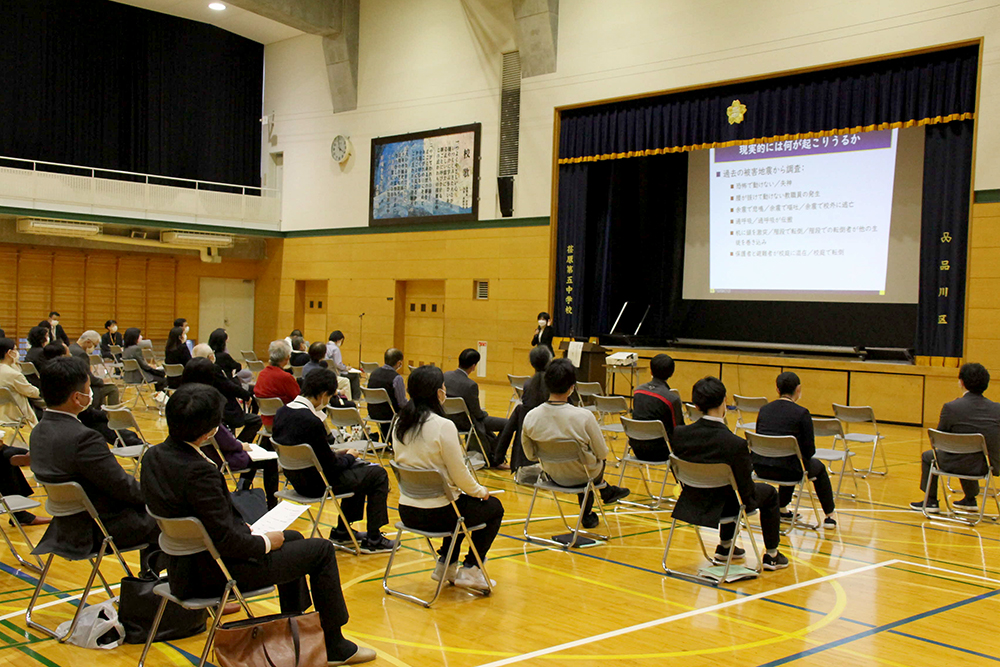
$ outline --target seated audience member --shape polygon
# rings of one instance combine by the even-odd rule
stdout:
[[[94,395],[94,405],[98,408],[104,405],[118,405],[120,400],[118,387],[113,384],[95,376],[91,369],[91,389]],[[73,356],[81,359],[87,363],[90,369],[90,355],[95,354],[100,342],[100,336],[95,330],[87,330],[79,337],[78,341],[69,346],[69,353]]]
[[[175,326],[170,330],[165,347],[164,358],[164,363],[168,364],[185,366],[191,360],[192,356],[187,344],[187,339],[182,326]],[[167,377],[168,387],[175,389],[180,386],[180,377]]]
[[[987,446],[988,462],[980,454],[958,455],[938,452],[938,464],[940,469],[959,474],[974,475],[984,475],[990,465],[994,476],[1000,475],[1000,403],[991,401],[983,395],[989,385],[990,375],[986,368],[978,363],[966,363],[959,370],[959,386],[963,392],[962,396],[943,405],[936,430],[961,434],[978,433],[983,435]],[[930,484],[927,502],[927,512],[938,512],[937,479],[929,480],[930,466],[934,459],[933,450],[922,452],[920,489],[926,492]],[[980,491],[979,483],[975,480],[959,480],[965,497],[953,503],[956,509],[977,512],[977,497]],[[924,503],[923,499],[910,504],[911,509],[922,511]]]
[[[70,343],[68,337],[59,321],[60,314],[56,311],[52,311],[46,320],[41,321],[38,326],[46,328],[49,334],[50,342],[59,341],[68,347]]]
[[[571,405],[568,400],[574,390],[576,382],[575,369],[569,359],[557,359],[550,362],[544,373],[544,381],[550,393],[547,401],[529,412],[524,419],[521,442],[525,454],[532,460],[537,459],[538,443],[573,440],[579,444],[583,452],[588,477],[597,485],[601,484],[607,456],[609,452],[602,432],[594,414],[584,408]],[[542,463],[543,470],[555,483],[565,486],[582,486],[589,480],[579,476],[579,463]],[[630,491],[626,488],[609,484],[599,490],[603,504],[610,504],[628,496]],[[599,520],[597,514],[592,510],[593,496],[587,495],[583,525],[586,529],[597,527]],[[579,495],[580,504],[584,504],[584,494]]]
[[[176,318],[173,323],[173,327],[181,327],[184,338],[184,344],[188,349],[189,353],[193,349],[194,343],[189,339],[188,334],[190,328],[186,319],[187,318]]]
[[[249,470],[240,477],[240,488],[252,488],[255,473],[259,468],[263,473],[264,488],[269,510],[278,504],[274,494],[278,489],[279,481],[277,464],[275,460],[252,462],[247,452],[250,448],[249,441],[239,440],[233,436],[232,431],[224,424],[215,437],[231,470]],[[224,377],[209,358],[197,357],[186,364],[179,387],[191,383],[200,383],[218,389],[219,385],[233,385],[232,381]],[[225,423],[225,413],[229,410],[228,397],[220,391],[227,400],[227,404],[223,412],[223,420]],[[214,449],[209,444],[207,448],[213,451],[208,455],[216,461]],[[256,415],[247,415],[259,419]],[[223,462],[217,461],[220,466]]]
[[[289,344],[290,347],[292,347],[292,342],[295,337],[302,337],[303,335],[300,329],[294,329],[289,336],[285,337],[284,341]]]
[[[30,329],[27,338],[30,346],[25,355],[24,361],[33,364],[38,372],[38,366],[44,362],[43,349],[50,342],[49,329],[45,327],[37,326]],[[29,376],[29,382],[40,389],[40,375]]]
[[[405,381],[399,372],[403,365],[403,353],[395,348],[388,348],[384,354],[384,364],[371,373],[368,379],[368,389],[383,389],[387,392],[389,399],[389,406],[383,403],[367,405],[370,418],[389,421],[397,414],[407,402],[406,395]],[[388,441],[388,424],[379,424],[383,440]]]
[[[432,469],[441,472],[445,482],[454,494],[458,494],[455,504],[468,525],[486,524],[484,528],[471,533],[471,541],[484,562],[499,531],[505,510],[499,499],[490,495],[489,490],[479,484],[467,466],[464,453],[455,424],[444,416],[441,405],[446,397],[443,373],[438,367],[423,366],[411,372],[408,382],[410,399],[402,408],[393,433],[395,460],[398,464],[417,469]],[[399,501],[399,517],[407,526],[428,531],[450,531],[455,527],[456,516],[447,498],[413,498],[401,493]],[[459,532],[450,563],[444,562],[450,546],[450,538],[446,538],[438,552],[439,558],[431,579],[439,581],[443,578],[459,586],[481,590],[488,589],[487,581],[470,548],[460,571],[458,565],[464,535]]]
[[[634,391],[632,418],[636,420],[659,421],[663,423],[668,439],[672,436],[675,427],[684,425],[681,401],[676,394],[671,391],[667,381],[672,375],[675,367],[673,359],[665,354],[658,354],[651,360],[650,367],[652,380],[640,386]],[[631,448],[636,457],[650,461],[664,461],[669,459],[669,450],[666,442],[661,439],[657,440],[638,441],[630,439]]]
[[[759,510],[766,553],[763,557],[763,569],[774,570],[788,567],[788,559],[778,551],[780,539],[780,521],[777,492],[770,485],[753,482],[751,457],[746,441],[730,432],[724,421],[726,408],[726,387],[715,377],[706,377],[695,383],[692,393],[692,401],[705,416],[689,425],[676,427],[671,444],[674,455],[685,461],[695,463],[724,463],[730,466],[747,513]],[[681,521],[704,526],[719,525],[720,541],[715,553],[715,563],[724,563],[735,534],[735,523],[731,520],[737,515],[739,502],[734,491],[684,487],[673,511],[673,516]],[[732,561],[742,561],[745,557],[744,548],[735,547]]]
[[[260,415],[246,412],[239,401],[247,402],[252,399],[250,392],[246,390],[238,380],[232,378],[219,366],[215,352],[207,344],[199,344],[194,347],[194,358],[185,368],[185,374],[182,378],[182,384],[187,376],[189,366],[197,359],[204,359],[213,365],[211,381],[206,383],[215,387],[227,399],[223,415],[223,422],[231,432],[242,427],[238,439],[244,442],[252,442],[263,424]],[[198,364],[197,371],[191,370],[199,374],[199,382],[206,378],[200,377],[207,367],[202,364]]]
[[[0,338],[0,387],[8,389],[15,404],[0,405],[0,421],[10,423],[18,423],[23,414],[30,429],[39,422],[29,400],[40,395],[38,388],[28,382],[26,377],[21,373],[18,361],[19,356],[15,341],[7,338]],[[33,494],[33,489],[27,482],[20,468],[30,463],[30,456],[27,449],[10,445],[14,437],[12,428],[3,436],[7,444],[0,443],[0,493],[7,495],[21,495],[26,497]],[[15,518],[23,525],[37,525],[48,522],[48,518],[38,517],[27,511],[14,512]]]
[[[41,391],[48,408],[30,436],[31,468],[38,481],[50,483],[78,482],[83,487],[106,529],[120,549],[148,543],[150,550],[157,548],[158,527],[145,510],[139,484],[121,466],[100,434],[81,423],[79,415],[92,404],[88,366],[78,358],[66,356],[50,359],[41,371],[42,384]],[[36,553],[48,553],[48,547],[56,543],[83,556],[96,550],[100,545],[99,533],[88,514],[80,513],[71,516],[55,517],[38,546]]]
[[[114,345],[124,348],[122,334],[118,329],[117,321],[113,320],[107,320],[105,324],[106,332],[101,335],[101,354],[103,358],[110,359],[114,359],[110,347]],[[115,359],[117,361],[121,359]]]
[[[139,343],[143,340],[140,328],[132,327],[127,329],[123,337],[124,347],[122,356],[123,360],[130,359],[136,361],[139,367],[139,371],[124,371],[124,377],[127,382],[136,383],[144,380],[153,384],[157,392],[163,391],[166,386],[165,373],[160,369],[149,365],[146,361]]]
[[[290,365],[294,367],[304,367],[310,360],[305,340],[300,336],[292,337],[291,346],[291,350]]]
[[[246,385],[253,383],[253,372],[243,368],[241,364],[235,360],[227,350],[228,334],[224,328],[217,328],[210,334],[208,344],[214,354],[214,363],[222,370],[226,376]]]
[[[375,659],[374,651],[359,647],[343,637],[341,630],[348,618],[333,545],[324,539],[304,539],[300,533],[291,530],[254,535],[234,506],[224,477],[200,449],[220,426],[225,399],[215,389],[196,383],[180,386],[167,403],[166,414],[169,437],[146,453],[141,471],[142,488],[146,504],[152,513],[166,518],[195,517],[201,521],[220,554],[228,570],[243,591],[278,585],[281,613],[304,613],[310,605],[309,590],[320,618],[330,665],[354,664]],[[225,581],[219,568],[206,551],[194,555],[169,558],[167,571],[172,593],[181,598],[214,596],[222,593]]]
[[[269,365],[259,373],[254,388],[254,394],[257,399],[266,398],[280,398],[285,405],[290,402],[300,394],[300,386],[292,374],[283,370],[289,362],[291,351],[290,345],[283,340],[276,340],[269,343]],[[273,425],[273,416],[261,415],[262,423],[269,428]]]
[[[824,526],[831,527],[836,526],[834,494],[825,462],[813,458],[816,449],[811,415],[808,410],[797,403],[801,396],[802,390],[799,378],[794,372],[783,372],[775,379],[779,398],[762,407],[758,413],[755,430],[758,434],[775,436],[790,435],[795,436],[810,479],[825,515]],[[755,471],[760,477],[791,481],[800,480],[803,472],[797,457],[770,458],[753,454],[752,458]],[[791,511],[786,509],[793,497],[794,486],[779,486],[778,491],[782,518],[791,522],[794,518]]]
[[[356,450],[333,451],[328,443],[324,409],[337,390],[337,376],[329,369],[314,370],[303,382],[302,394],[278,410],[274,418],[272,437],[274,442],[286,445],[308,444],[313,450],[327,480],[336,494],[353,492],[355,496],[341,500],[341,508],[349,523],[361,520],[367,499],[367,530],[365,534],[356,533],[362,549],[366,554],[392,550],[393,542],[382,535],[380,528],[388,523],[387,502],[389,487],[388,476],[382,467],[361,461]],[[326,488],[316,470],[311,468],[306,470],[285,470],[285,476],[299,494],[318,498]],[[331,540],[343,544],[350,543],[349,528],[341,519],[330,535]]]
[[[324,359],[326,352],[326,346],[321,342],[315,342],[308,348],[308,354],[310,361],[303,365],[301,377],[303,380],[311,371],[328,367]]]
[[[360,374],[356,370],[345,364],[342,357],[341,348],[345,341],[345,336],[341,331],[335,330],[330,334],[326,349],[326,358],[330,360],[330,366],[340,379],[339,384],[340,393],[350,398],[356,394],[360,394]],[[352,377],[359,387],[355,393],[352,383]]]
[[[529,361],[536,373],[525,382],[522,390],[521,403],[515,407],[508,419],[508,424],[499,436],[496,458],[501,463],[506,455],[507,447],[511,447],[510,469],[515,470],[531,463],[525,455],[521,444],[524,418],[533,409],[544,403],[548,398],[549,393],[544,382],[544,371],[554,356],[547,346],[537,345],[529,353]]]
[[[473,426],[489,458],[491,467],[506,469],[510,467],[496,460],[497,434],[503,430],[507,422],[505,418],[489,416],[480,406],[478,384],[470,377],[481,358],[480,352],[473,349],[466,349],[459,356],[459,369],[444,373],[447,396],[463,398],[473,425],[469,425],[469,419],[464,415],[449,415],[461,432],[467,432]]]

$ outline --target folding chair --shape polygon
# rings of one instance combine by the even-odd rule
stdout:
[[[508,407],[506,416],[509,417],[512,410],[520,401],[525,383],[530,379],[530,376],[517,376],[509,374],[507,376],[513,392],[508,404]]]
[[[174,557],[186,556],[208,551],[227,581],[221,596],[181,599],[171,593],[169,582],[157,584],[153,589],[154,594],[161,597],[160,603],[138,664],[142,667],[157,633],[159,625],[168,601],[190,610],[207,609],[212,619],[198,666],[204,666],[213,643],[216,632],[231,594],[235,594],[237,600],[248,616],[254,618],[246,599],[271,593],[276,588],[272,586],[243,593],[226,567],[217,549],[200,520],[194,517],[168,518],[158,516],[147,510],[160,527],[159,547],[167,554]]]
[[[25,361],[21,361],[20,364],[20,369],[22,373],[25,377],[38,376],[37,370],[33,363]]]
[[[34,550],[34,546],[21,525],[14,516],[14,512],[30,510],[40,506],[39,502],[20,495],[0,495],[0,533],[12,554],[22,566],[40,573],[42,569],[42,560],[37,556],[33,556],[37,562],[37,565],[28,561],[19,554],[3,526],[3,515],[5,514],[17,529],[30,555]]]
[[[422,536],[426,541],[431,554],[437,557],[431,539],[450,538],[450,543],[444,563],[450,563],[460,533],[464,534],[470,550],[473,554],[487,582],[488,590],[476,592],[485,597],[492,593],[492,583],[486,570],[483,559],[472,542],[472,532],[485,528],[485,523],[472,526],[467,526],[455,503],[457,497],[445,482],[444,477],[440,471],[432,469],[428,470],[402,466],[390,460],[390,466],[394,473],[401,493],[411,498],[420,499],[446,498],[455,512],[456,524],[452,531],[428,531],[407,526],[402,520],[396,523],[397,534],[382,582],[383,590],[387,595],[396,596],[428,608],[435,602],[444,586],[447,577],[441,576],[434,595],[429,601],[389,587],[388,582],[395,556],[401,544],[403,531]]]
[[[13,405],[20,416],[15,421],[4,421],[0,422],[0,428],[12,430],[14,435],[11,444],[13,444],[13,440],[19,439],[28,448],[28,443],[20,431],[22,427],[31,425],[28,418],[24,413],[10,389],[4,387],[0,387],[0,406]]]
[[[89,364],[93,373],[93,369],[102,369],[105,378],[109,381],[114,381],[115,379],[111,366],[100,354],[90,354],[88,357]]]
[[[669,440],[663,423],[657,420],[637,420],[620,417],[624,433],[627,438],[625,454],[621,460],[621,468],[618,486],[622,486],[628,464],[633,464],[639,467],[640,475],[647,494],[654,502],[647,504],[632,501],[620,500],[619,504],[634,506],[654,510],[660,509],[662,503],[675,500],[664,495],[667,478],[670,468],[669,453],[670,449]],[[667,443],[668,453],[668,458],[660,461],[651,461],[639,458],[635,456],[631,446],[631,440],[645,441],[662,439]],[[651,491],[647,473],[651,467],[663,468],[663,480],[658,496]]]
[[[152,349],[143,347],[142,350],[143,357],[146,362],[147,363],[153,366],[157,365],[156,359],[154,353]]]
[[[587,399],[603,394],[603,390],[599,382],[577,382],[575,386],[575,392],[579,401],[579,406],[596,413],[596,408],[592,402],[588,403]]]
[[[558,440],[550,442],[536,442],[536,454],[543,471],[533,486],[533,492],[523,528],[523,537],[530,542],[550,546],[565,550],[575,547],[581,536],[597,540],[607,541],[608,536],[589,532],[581,528],[587,499],[592,495],[603,520],[607,526],[606,514],[598,491],[606,486],[606,481],[596,484],[590,477],[584,459],[581,444],[573,440]],[[561,518],[567,529],[571,531],[571,538],[565,544],[559,541],[531,535],[528,531],[534,505],[539,491],[546,491],[551,493]],[[544,471],[547,464],[573,464],[578,464],[579,477],[587,479],[586,483],[575,486],[564,486],[552,481]],[[569,494],[576,500],[578,494],[584,494],[584,499],[580,506],[575,527],[570,527],[557,496],[558,493]]]
[[[166,378],[179,378],[183,376],[184,366],[181,364],[165,364],[163,366]],[[176,390],[168,386],[165,391],[169,394],[171,394]]]
[[[224,475],[228,475],[234,486],[238,488],[238,478],[235,476],[250,471],[247,469],[233,470],[229,464],[215,437],[211,437],[208,441],[215,451],[221,463],[219,470]]]
[[[284,402],[279,398],[265,398],[257,397],[256,399],[258,406],[258,414],[262,417],[274,417],[277,411],[284,406]],[[270,427],[263,423],[257,435],[258,442],[265,437],[270,438],[271,434]]]
[[[420,366],[413,366],[408,364],[408,369],[410,373],[411,373],[419,367]]]
[[[380,368],[380,364],[374,362],[370,362],[360,361],[361,368],[365,373],[365,374],[369,375],[379,368]]]
[[[1000,501],[997,497],[995,490],[991,489],[993,473],[984,436],[980,433],[966,434],[951,433],[929,428],[928,433],[934,457],[931,464],[923,507],[924,516],[931,519],[935,518],[964,523],[970,526],[975,526],[986,518],[992,522],[1000,521]],[[929,481],[936,476],[981,482],[985,482],[979,514],[974,520],[958,514],[951,504],[948,493],[943,494],[947,513],[932,515],[927,511],[931,485]],[[954,455],[971,455],[980,454],[986,459],[987,471],[981,475],[960,474],[943,470],[938,460],[939,452]],[[997,508],[997,516],[985,516],[985,506],[991,496]]]
[[[369,423],[378,425],[382,436],[382,440],[388,443],[390,439],[391,428],[396,418],[396,413],[386,389],[382,388],[377,388],[361,387],[362,397],[368,408],[367,414],[364,418],[366,432]],[[384,405],[389,407],[392,414],[391,419],[378,419],[371,417],[370,411],[371,405]]]
[[[755,569],[741,574],[740,578],[754,578],[760,574],[763,568],[762,559],[749,523],[744,501],[741,496],[730,466],[724,463],[690,463],[671,454],[670,460],[673,474],[683,487],[707,489],[718,489],[721,494],[730,489],[735,493],[740,504],[736,517],[723,517],[722,523],[736,522],[735,530],[721,577],[708,569],[692,574],[670,569],[666,564],[678,518],[673,517],[662,559],[662,566],[666,574],[697,582],[704,582],[715,586],[728,581],[729,574],[736,545],[741,529],[745,528],[758,564]],[[702,539],[699,526],[692,524],[704,557],[709,561],[714,560],[709,554]]]
[[[623,396],[608,396],[595,395],[593,398],[596,415],[601,431],[616,439],[625,432],[621,423],[614,423],[606,424],[605,420],[609,417],[622,417],[630,412],[627,398]],[[622,459],[609,447],[616,460],[616,465],[620,465]]]
[[[356,445],[361,445],[362,458],[366,459],[369,451],[373,452],[379,465],[384,465],[379,450],[388,447],[384,442],[376,443],[372,441],[358,407],[338,407],[326,406],[325,411],[332,424],[339,429],[351,429],[351,431],[360,430],[363,436],[361,440],[351,439],[337,443],[337,449],[344,449],[357,448]]]
[[[826,418],[812,417],[812,421],[815,437],[833,437],[833,448],[817,448],[813,458],[823,461],[828,465],[833,462],[838,461],[842,463],[840,472],[836,473],[839,477],[835,497],[842,496],[841,489],[845,475],[849,471],[855,487],[855,494],[846,494],[846,497],[854,499],[859,494],[857,479],[853,467],[847,468],[854,453],[850,449],[845,438],[841,422],[834,418]],[[837,441],[843,442],[844,450],[837,450]]]
[[[787,530],[782,530],[781,535],[788,535],[796,526],[816,531],[821,520],[821,516],[815,500],[815,495],[809,486],[808,470],[803,460],[797,439],[791,435],[777,436],[761,435],[748,430],[745,435],[751,452],[760,456],[768,458],[779,458],[794,456],[798,461],[802,470],[802,475],[797,481],[791,481],[761,477],[755,471],[753,476],[755,480],[778,486],[791,486],[797,490],[795,506],[792,512],[793,519]],[[803,493],[808,493],[817,524],[809,524],[799,521],[799,510]]]
[[[109,352],[116,358],[120,357],[123,353],[123,347],[116,345],[109,345]]]
[[[249,362],[254,361],[258,361],[258,358],[253,350],[240,350],[240,353],[244,361]]]
[[[254,359],[245,359],[246,365],[248,370],[251,370],[255,382],[260,372],[264,371],[265,365],[262,361]]]
[[[133,574],[121,554],[142,549],[149,545],[144,543],[124,549],[119,549],[108,532],[82,486],[78,482],[47,483],[39,481],[47,492],[46,509],[52,517],[62,517],[87,512],[98,528],[103,538],[99,548],[86,556],[80,557],[71,551],[67,551],[56,543],[49,552],[30,601],[25,611],[25,620],[28,627],[43,633],[63,643],[74,633],[96,577],[99,577],[110,599],[116,598],[100,569],[100,565],[105,554],[109,548],[129,577]],[[72,561],[87,560],[92,564],[92,569],[86,584],[79,598],[79,602],[68,631],[61,635],[55,630],[37,623],[32,617],[37,600],[45,585],[45,580],[56,555],[66,560]]]
[[[108,427],[116,433],[116,440],[112,447],[112,452],[116,457],[132,459],[134,463],[133,478],[137,477],[142,458],[148,449],[150,444],[143,434],[137,422],[128,407],[115,407],[103,406],[102,408],[108,419]],[[126,445],[120,431],[133,430],[142,441],[142,445]]]
[[[459,431],[460,436],[464,438],[466,454],[466,458],[473,470],[482,469],[488,465],[489,457],[476,429],[463,397],[447,397],[442,405],[443,412],[447,416],[464,415],[471,427],[465,432]],[[482,458],[475,452],[469,451],[473,437],[476,441]]]
[[[155,392],[155,386],[147,380],[136,360],[132,359],[125,359],[122,361],[123,379],[123,384],[125,388],[131,387],[135,389],[136,397],[133,402],[132,407],[134,409],[140,399],[148,410],[149,406],[142,394],[143,387],[146,387]],[[124,373],[133,372],[138,373],[139,381],[130,381],[126,379]]]
[[[761,408],[768,403],[767,397],[748,397],[733,394],[737,416],[737,422],[734,431],[741,429],[747,432],[755,431],[756,425],[756,416]],[[753,421],[744,421],[744,415],[749,416],[753,415]]]
[[[704,415],[693,403],[687,402],[682,403],[683,412],[685,413],[685,418],[688,424],[692,423],[703,417]]]
[[[109,352],[112,356],[113,361],[107,362],[109,366],[118,379],[122,380],[123,365],[121,359],[123,353],[123,349],[121,346],[113,345],[109,345]]]
[[[291,368],[293,377],[299,380],[302,376],[303,366],[292,366]]]
[[[851,424],[870,423],[874,430],[874,434],[862,433],[848,433],[848,428],[844,426],[844,437],[845,443],[850,442],[872,445],[872,453],[868,469],[864,470],[853,468],[854,473],[860,472],[865,480],[869,474],[887,476],[888,468],[884,447],[880,447],[881,441],[885,436],[880,434],[873,410],[870,406],[848,406],[833,403],[834,417],[844,424]],[[873,468],[876,450],[880,450],[883,463],[884,471],[877,471]]]
[[[316,537],[323,511],[328,501],[332,503],[339,517],[348,528],[348,534],[354,546],[354,551],[335,542],[334,547],[360,555],[360,546],[349,523],[343,513],[338,500],[353,497],[353,492],[335,494],[322,469],[311,446],[307,444],[291,445],[282,445],[272,441],[278,457],[279,464],[283,470],[304,470],[314,467],[326,488],[320,497],[308,497],[298,494],[286,479],[283,488],[275,493],[276,498],[310,506],[319,502],[319,507],[314,518],[311,507],[307,510],[312,527],[309,537]]]

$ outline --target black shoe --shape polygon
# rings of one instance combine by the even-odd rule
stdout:
[[[353,543],[347,531],[335,528],[331,531],[329,540],[340,545],[353,547]],[[361,546],[363,545],[367,538],[367,533],[364,531],[353,531],[355,538]]]
[[[583,517],[582,522],[582,527],[587,529],[591,529],[596,528],[599,524],[599,520],[598,516],[595,512],[591,512]]]
[[[618,501],[630,495],[630,490],[626,488],[610,485],[608,485],[601,494],[601,499],[604,504],[610,504]]]
[[[963,498],[962,500],[956,501],[953,504],[956,510],[975,513],[978,512],[978,506],[975,498]]]
[[[367,554],[371,554],[391,552],[395,545],[395,541],[387,538],[382,535],[379,535],[377,540],[373,541],[367,539],[360,543],[361,553]]]
[[[831,516],[825,516],[822,526],[829,528],[835,528],[837,525],[837,521]]]
[[[926,504],[926,511],[929,513],[940,513],[939,504],[937,500],[928,500]],[[924,509],[924,500],[911,502],[909,506],[911,510],[923,513]]]
[[[719,544],[716,549],[714,558],[712,559],[714,564],[719,565],[725,565],[730,549]],[[742,562],[745,558],[745,550],[737,546],[733,550],[731,562]]]
[[[763,569],[771,571],[787,568],[789,564],[788,558],[779,552],[773,557],[766,553],[763,557]]]
[[[789,523],[801,520],[801,513],[794,513],[791,511],[780,511],[780,521]]]

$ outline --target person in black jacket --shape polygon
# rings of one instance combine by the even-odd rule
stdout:
[[[526,381],[523,387],[520,404],[514,408],[507,420],[507,424],[499,436],[494,458],[502,464],[509,446],[511,450],[510,467],[513,472],[523,466],[533,463],[524,453],[521,441],[524,419],[530,411],[548,400],[549,392],[544,381],[544,373],[553,356],[548,347],[536,345],[529,353],[529,362],[535,371],[534,375]]]
[[[502,470],[509,469],[508,465],[504,464],[502,457],[497,459],[497,436],[507,425],[508,419],[490,416],[480,405],[478,384],[470,377],[482,357],[477,350],[469,348],[462,351],[459,356],[457,369],[444,373],[445,383],[448,397],[462,397],[473,423],[463,414],[448,416],[461,432],[467,432],[474,426],[475,432],[489,459],[490,466]]]
[[[187,341],[185,332],[183,326],[175,326],[170,330],[165,347],[164,356],[164,363],[167,364],[185,366],[192,358],[191,353],[186,343]],[[180,377],[171,377],[167,376],[167,386],[173,390],[180,386]]]
[[[834,493],[825,463],[813,458],[816,450],[811,415],[806,408],[797,404],[802,392],[799,376],[787,370],[777,377],[775,384],[780,398],[762,407],[758,413],[755,430],[758,434],[779,436],[788,435],[795,436],[810,479],[825,514],[823,525],[829,527],[836,526]],[[790,481],[802,479],[802,467],[796,457],[770,458],[752,454],[754,469],[760,477]],[[793,521],[792,512],[784,510],[792,500],[794,487],[782,485],[779,489],[779,504],[782,509],[782,519]]]
[[[229,571],[243,591],[278,585],[281,613],[303,613],[309,606],[309,589],[304,578],[309,577],[313,601],[320,616],[330,665],[354,664],[373,660],[376,652],[358,646],[344,638],[341,629],[348,621],[348,612],[343,594],[333,545],[324,539],[305,539],[295,530],[254,535],[234,506],[224,477],[200,449],[220,426],[224,399],[216,389],[197,383],[180,386],[167,403],[166,414],[169,438],[146,453],[141,472],[143,496],[150,512],[165,518],[196,517],[201,521]],[[169,558],[168,577],[172,593],[182,598],[202,597],[221,594],[225,584],[222,573],[206,551],[194,555]]]
[[[250,401],[253,397],[242,385],[238,379],[234,379],[226,373],[225,369],[219,365],[216,355],[207,345],[200,344],[194,347],[194,358],[204,358],[213,363],[214,370],[211,384],[224,395],[227,402],[224,410],[223,423],[235,434],[236,429],[242,428],[237,438],[244,442],[252,442],[263,424],[259,415],[246,412],[238,401]],[[186,366],[181,380],[181,384],[191,380],[189,373],[202,373],[206,367],[200,365],[189,371],[193,359]],[[200,377],[197,381],[203,381]]]
[[[390,551],[395,543],[382,535],[380,528],[388,523],[387,500],[389,489],[388,475],[382,467],[361,461],[356,450],[333,451],[328,442],[323,409],[338,390],[338,376],[330,369],[318,369],[309,374],[303,382],[302,394],[277,411],[271,432],[273,442],[284,445],[308,444],[313,450],[327,480],[336,494],[353,492],[355,496],[341,500],[341,508],[349,523],[362,519],[366,498],[368,512],[367,533],[355,533],[364,554]],[[321,478],[314,468],[302,470],[285,470],[286,478],[300,495],[318,497],[326,490]],[[348,528],[341,519],[331,532],[330,539],[341,544],[351,543]]]
[[[221,328],[217,328],[209,335],[208,345],[214,353],[214,363],[231,379],[235,379],[237,375],[242,369],[242,365],[233,358],[227,350],[228,335],[225,329]]]
[[[368,389],[385,389],[388,395],[390,404],[380,403],[367,405],[370,418],[389,421],[396,415],[407,402],[404,378],[399,373],[403,365],[403,353],[395,348],[388,348],[384,354],[384,364],[370,374],[368,381]],[[379,424],[384,443],[389,441],[389,424]]]
[[[113,359],[120,362],[120,354],[116,359],[109,349],[112,344],[123,348],[123,337],[121,332],[119,332],[117,322],[112,319],[106,321],[105,325],[106,331],[101,337],[101,353],[103,358],[108,359]]]
[[[636,420],[662,421],[667,437],[671,438],[676,427],[684,425],[684,421],[681,402],[677,394],[672,392],[666,381],[673,375],[675,364],[672,358],[665,354],[658,354],[650,361],[651,381],[639,386],[633,393],[633,411],[632,418]],[[630,440],[631,448],[638,458],[650,461],[666,461],[669,457],[669,448],[665,441],[660,439],[646,441]]]
[[[763,569],[774,570],[788,567],[788,560],[778,549],[780,541],[780,523],[777,492],[770,485],[753,482],[751,457],[746,441],[730,432],[724,421],[726,409],[726,388],[718,378],[706,377],[695,383],[692,392],[692,401],[705,416],[690,425],[676,427],[671,444],[674,455],[682,460],[693,463],[724,463],[730,466],[747,513],[758,509],[766,552],[763,558]],[[673,511],[673,517],[685,522],[703,526],[719,525],[720,543],[715,552],[715,563],[724,563],[735,533],[735,525],[731,519],[737,516],[739,504],[736,493],[731,490],[704,489],[684,486]],[[741,560],[746,556],[744,550],[736,546],[733,555],[733,561]]]
[[[551,325],[551,316],[546,312],[540,312],[538,315],[538,325],[531,341],[532,346],[536,346],[540,345],[548,348],[549,352],[554,355],[554,351],[552,346],[552,342],[554,335],[554,331]]]
[[[44,327],[49,331],[50,341],[58,341],[69,347],[70,341],[59,321],[60,314],[56,311],[52,311],[46,320],[41,321],[38,326]]]
[[[305,366],[311,359],[308,353],[306,342],[301,336],[294,336],[291,340],[291,349],[290,366]]]

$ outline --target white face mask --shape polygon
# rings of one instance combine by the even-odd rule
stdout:
[[[185,324],[183,329],[183,333],[186,334],[189,330],[189,325]]]
[[[92,388],[91,388],[88,393],[88,399],[87,403],[82,407],[85,409],[91,406],[93,402],[93,392]],[[76,392],[81,395],[82,395],[82,392]]]
[[[51,323],[52,327],[54,327],[58,326],[59,322],[59,320],[52,320]]]
[[[112,325],[109,330],[111,333],[115,333],[119,330],[118,329],[117,325]]]
[[[542,319],[538,320],[538,325],[543,328],[547,325],[547,321],[545,320],[540,320]]]

